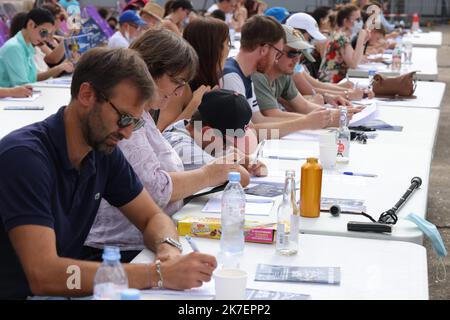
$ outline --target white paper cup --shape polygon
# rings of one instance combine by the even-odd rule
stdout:
[[[326,170],[330,170],[334,169],[336,165],[337,151],[337,144],[329,144],[325,145],[320,145],[319,148],[320,156],[319,154],[320,164],[321,164],[323,169]]]
[[[336,131],[326,131],[319,134],[319,145],[328,145],[337,144],[336,133]]]
[[[237,269],[220,269],[215,271],[213,275],[215,282],[215,290],[216,294],[215,299],[218,300],[245,300],[246,296],[246,292],[247,272],[243,270]]]

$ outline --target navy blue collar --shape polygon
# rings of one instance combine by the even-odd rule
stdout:
[[[66,106],[62,106],[53,117],[50,117],[45,120],[47,124],[49,131],[49,135],[56,149],[63,168],[64,170],[69,171],[75,170],[78,171],[72,164],[69,158],[67,145],[67,141],[65,129],[64,118],[64,113]],[[96,152],[93,150],[91,150],[82,161],[81,168],[84,174],[92,175],[96,173],[95,156]]]

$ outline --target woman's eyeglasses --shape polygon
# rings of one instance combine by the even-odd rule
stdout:
[[[40,31],[39,29],[39,34],[41,38],[45,38],[44,39],[49,37],[50,32],[46,29],[41,29]]]
[[[121,128],[125,128],[131,125],[133,125],[133,131],[135,131],[143,127],[145,123],[145,120],[141,118],[137,118],[121,112],[118,109],[104,94],[100,93],[100,96],[116,111],[119,116],[119,120],[117,122],[118,127]]]

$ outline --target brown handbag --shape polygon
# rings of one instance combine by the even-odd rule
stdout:
[[[417,81],[414,77],[416,71],[414,71],[400,76],[394,77],[385,77],[379,74],[374,75],[372,82],[372,89],[376,97],[385,96],[402,96],[407,97],[412,96],[415,90],[417,85]]]

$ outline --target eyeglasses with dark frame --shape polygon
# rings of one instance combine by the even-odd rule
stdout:
[[[277,48],[273,45],[269,43],[265,43],[261,45],[264,45],[262,46],[267,45],[272,48],[276,50],[277,54],[276,55],[276,59],[277,59],[281,58],[284,53],[283,51]]]
[[[143,127],[145,123],[145,120],[141,118],[137,118],[132,116],[125,113],[120,112],[118,108],[102,93],[100,93],[100,96],[116,111],[119,116],[119,120],[117,122],[118,127],[121,128],[125,128],[131,125],[133,125],[133,131],[135,131]]]

